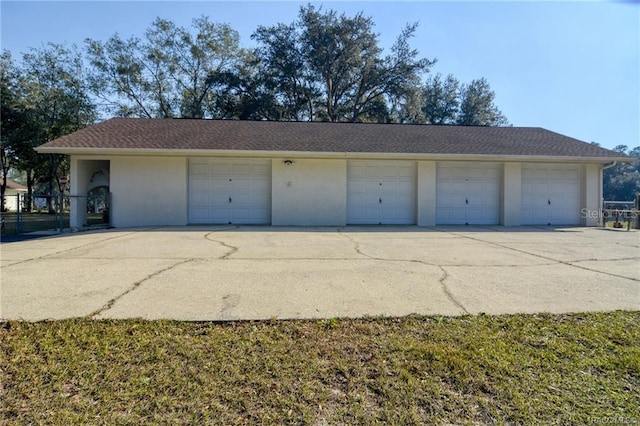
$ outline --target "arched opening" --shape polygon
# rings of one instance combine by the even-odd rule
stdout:
[[[72,156],[71,163],[71,185],[69,198],[71,206],[70,211],[70,227],[78,229],[86,226],[110,224],[111,201],[110,186],[110,160],[79,159]]]

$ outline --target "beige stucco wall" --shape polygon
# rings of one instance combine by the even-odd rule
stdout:
[[[602,191],[602,183],[601,170],[602,166],[598,164],[586,164],[584,167],[584,173],[582,185],[583,187],[583,195],[582,197],[583,203],[581,215],[582,219],[582,225],[589,226],[598,226],[601,205]]]
[[[112,195],[111,220],[115,227],[166,225],[184,225],[188,223],[188,162],[186,157],[169,157],[115,156],[105,157],[71,156],[71,194],[85,195],[90,188],[89,178],[97,168],[109,168],[109,184]],[[293,165],[284,164],[285,158],[273,158],[272,163],[272,225],[317,226],[342,226],[346,224],[347,208],[347,159],[322,159],[292,158]],[[521,162],[504,162],[503,167],[500,204],[500,222],[506,226],[517,226],[521,224]],[[417,161],[417,225],[422,226],[434,226],[436,215],[436,177],[437,161]],[[582,225],[597,226],[602,193],[601,164],[587,164],[583,166],[582,185],[582,208],[588,212],[597,212],[584,217]],[[76,227],[84,225],[86,206],[81,200],[72,201],[71,226]]]
[[[501,193],[500,205],[501,213],[500,211],[501,224],[505,226],[519,226],[521,223],[521,173],[522,163],[509,162],[503,164],[502,188]]]
[[[110,164],[110,185],[112,196],[111,221],[113,226],[120,227],[165,225],[187,225],[187,159],[183,157],[112,157]]]
[[[436,220],[436,179],[437,161],[418,161],[417,166],[417,226],[435,226]]]
[[[339,159],[292,159],[293,164],[289,165],[284,164],[285,158],[277,158],[272,160],[272,225],[314,226],[343,226],[346,222],[347,161]]]

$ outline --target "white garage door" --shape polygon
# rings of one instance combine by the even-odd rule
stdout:
[[[415,224],[416,219],[416,167],[414,162],[370,161],[349,161],[347,175],[347,224]]]
[[[271,224],[271,160],[253,159],[194,158],[189,161],[189,223],[226,224]]]
[[[521,213],[523,225],[580,225],[581,187],[581,165],[527,164],[522,165],[522,199]]]
[[[445,224],[493,225],[499,223],[499,210],[501,169],[499,163],[444,162],[439,162],[437,166],[436,187],[436,224]]]

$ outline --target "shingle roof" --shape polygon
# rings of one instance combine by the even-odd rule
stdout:
[[[9,179],[7,179],[7,183],[6,188],[8,189],[12,189],[22,191],[26,191],[28,188],[25,186]],[[0,185],[4,183],[4,179],[0,179]]]
[[[542,156],[608,158],[620,158],[624,155],[541,128],[517,127],[485,127],[463,126],[307,122],[245,121],[219,120],[173,119],[138,119],[114,118],[62,137],[41,146],[48,152],[68,152],[68,148],[92,151],[109,150],[181,150],[278,151],[287,152],[425,154],[520,156]]]

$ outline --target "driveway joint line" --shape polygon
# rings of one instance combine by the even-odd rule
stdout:
[[[194,260],[211,261],[221,260],[236,261],[302,261],[351,261],[366,262],[370,261],[393,262],[399,263],[403,262],[410,263],[417,263],[429,266],[438,267],[442,266],[451,267],[477,267],[480,265],[472,264],[452,263],[442,264],[430,263],[426,261],[417,259],[401,259],[374,257],[362,253],[363,258],[355,257],[289,257],[258,257],[210,258],[194,258]],[[557,264],[556,262],[544,262],[546,263],[522,264],[504,264],[482,265],[482,267],[493,268],[528,268],[544,266],[549,266]]]
[[[463,238],[503,248],[509,250],[525,254],[554,262],[554,264],[560,264],[605,275],[629,280],[637,282],[640,282],[640,279],[598,270],[574,264],[573,261],[565,261],[556,259],[546,256],[511,247],[505,245],[468,236],[469,235],[456,234],[451,231],[440,230],[438,231],[453,235],[457,235]]]
[[[112,308],[115,303],[130,293],[138,288],[145,282],[165,272],[166,272],[186,263],[193,261],[195,259],[186,259],[188,260],[183,260],[167,267],[156,271],[148,275],[140,280],[136,282],[128,289],[119,295],[109,300],[107,303],[97,310],[87,315],[86,318],[93,318],[107,311]]]

